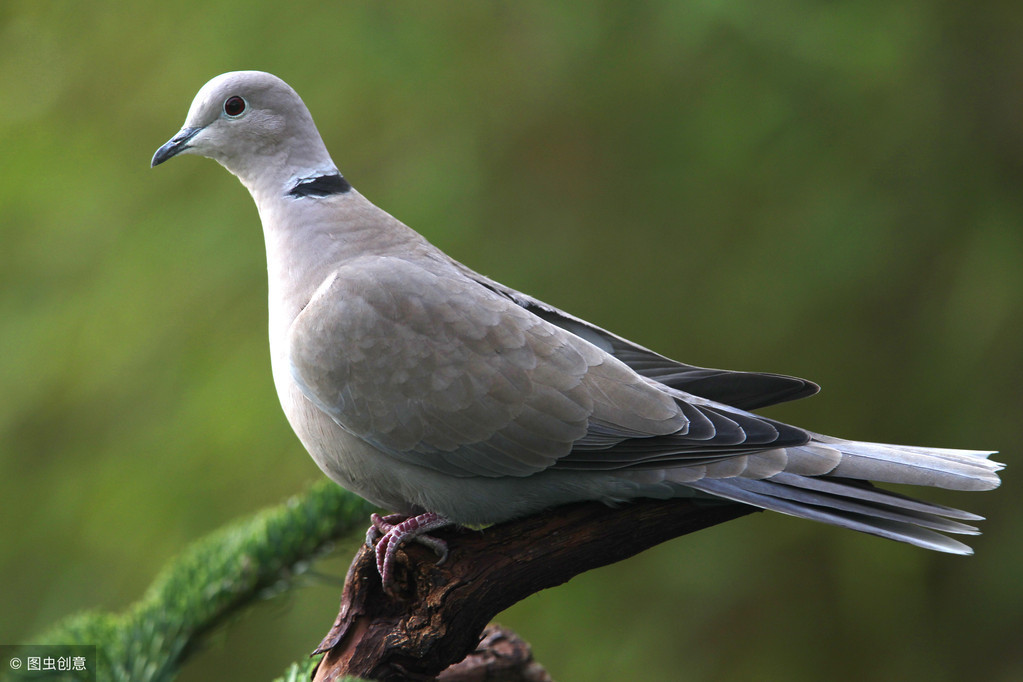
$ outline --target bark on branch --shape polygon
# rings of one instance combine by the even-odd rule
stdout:
[[[535,592],[564,582],[585,571],[622,560],[662,542],[751,513],[755,508],[737,504],[695,503],[690,500],[640,500],[613,508],[594,502],[569,505],[529,517],[492,526],[483,531],[443,530],[435,534],[449,542],[450,558],[438,567],[430,551],[415,543],[400,552],[396,580],[399,594],[393,597],[383,592],[370,549],[364,547],[358,552],[347,575],[337,621],[316,652],[326,652],[313,679],[324,682],[350,675],[376,680],[430,680],[477,649],[484,627],[496,614]]]

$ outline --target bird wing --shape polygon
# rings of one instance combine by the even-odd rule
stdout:
[[[506,297],[549,322],[588,340],[623,362],[639,374],[681,391],[745,410],[752,410],[813,395],[821,388],[811,381],[795,377],[770,373],[750,372],[705,368],[686,364],[673,360],[534,298],[489,279],[462,266],[466,275]]]
[[[544,319],[498,292],[467,277],[449,264],[414,261],[392,256],[365,256],[346,263],[324,281],[291,326],[288,341],[292,375],[307,398],[347,430],[392,456],[454,476],[524,476],[549,468],[612,469],[706,464],[743,453],[807,441],[806,432],[701,399],[686,400],[643,377],[590,341]]]

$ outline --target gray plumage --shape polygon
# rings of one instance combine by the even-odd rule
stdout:
[[[212,157],[241,179],[258,206],[267,248],[272,369],[281,404],[294,430],[321,469],[337,483],[383,507],[406,514],[433,512],[462,525],[498,522],[569,502],[590,499],[614,502],[641,497],[716,496],[947,552],[970,553],[968,547],[942,534],[976,533],[973,514],[908,498],[874,487],[870,481],[987,491],[1000,483],[990,453],[857,442],[823,436],[754,414],[749,410],[816,393],[814,383],[780,375],[711,370],[678,363],[482,276],[446,256],[418,234],[365,199],[337,171],[300,96],[279,78],[262,72],[233,72],[213,78],[196,95],[182,131],[155,154],[153,166],[181,153]]]

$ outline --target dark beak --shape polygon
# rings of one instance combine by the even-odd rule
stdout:
[[[175,156],[190,147],[188,142],[204,128],[197,127],[193,128],[185,127],[180,130],[174,137],[158,149],[152,158],[151,167],[154,167]]]

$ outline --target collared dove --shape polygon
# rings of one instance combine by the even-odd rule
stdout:
[[[427,533],[446,524],[491,524],[582,499],[614,503],[637,498],[717,497],[951,553],[969,554],[969,547],[941,533],[976,534],[974,514],[913,499],[874,487],[871,481],[976,491],[996,488],[1001,465],[986,458],[994,453],[858,442],[825,436],[754,414],[750,410],[816,393],[816,384],[789,376],[707,369],[679,363],[481,275],[455,261],[355,190],[334,165],[303,101],[287,83],[268,73],[244,70],[214,77],[197,92],[181,131],[155,152],[153,166],[183,153],[213,158],[239,178],[255,200],[263,226],[269,274],[269,328],[272,374],[288,422],[320,468],[337,483],[397,515],[373,518],[378,568],[387,585],[396,549],[413,538],[446,555],[445,544]]]

